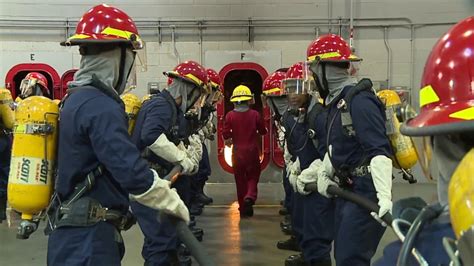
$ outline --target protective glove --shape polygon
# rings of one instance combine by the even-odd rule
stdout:
[[[150,169],[153,173],[154,177],[154,181],[151,187],[145,192],[139,195],[130,194],[130,200],[134,200],[145,206],[161,211],[166,214],[171,215],[183,220],[188,224],[190,220],[189,212],[187,208],[175,190],[170,188],[170,182],[166,180],[161,179],[158,175],[154,170]]]
[[[281,143],[285,143],[285,133],[283,129],[282,131],[282,127],[277,127],[278,141],[279,145],[281,145]],[[284,147],[279,147],[282,148]]]
[[[326,153],[324,158],[319,169],[317,176],[317,181],[318,193],[326,197],[330,198],[333,196],[327,193],[327,188],[331,185],[339,186],[337,185],[338,184],[331,179],[334,175],[334,169],[330,160],[329,155],[330,154]]]
[[[202,145],[203,145],[198,135],[197,134],[193,134],[195,135],[190,136],[189,140],[190,142],[190,146],[191,146],[193,151],[192,156],[192,158],[198,162],[202,159],[202,154],[203,150]]]
[[[288,176],[289,172],[289,168],[291,168],[291,164],[293,164],[292,157],[292,156],[289,152],[287,148],[287,142],[285,142],[284,147],[284,161],[286,166],[287,174]]]
[[[301,172],[299,158],[297,158],[295,162],[291,164],[291,166],[288,172],[288,175],[289,181],[292,186],[294,191],[297,191],[296,183],[296,179],[297,177]]]
[[[313,192],[310,191],[306,191],[305,188],[307,184],[311,183],[315,183],[317,180],[319,168],[321,167],[322,163],[321,159],[316,159],[316,160],[312,162],[310,166],[302,171],[300,175],[297,176],[296,183],[297,192],[303,195],[307,195]]]
[[[183,169],[182,174],[186,175],[192,172],[196,166],[192,159],[187,156],[187,152],[179,148],[173,143],[168,140],[165,134],[161,134],[153,144],[151,144],[148,148],[154,153],[158,156],[171,163],[181,165]]]
[[[392,160],[384,155],[379,155],[372,158],[370,164],[370,170],[373,182],[377,195],[379,208],[380,208],[378,213],[371,213],[372,216],[383,225],[386,226],[386,225],[380,218],[384,216],[387,213],[392,213],[392,199],[391,195],[392,183]]]

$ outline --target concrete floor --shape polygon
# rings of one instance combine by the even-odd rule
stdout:
[[[203,228],[205,232],[203,243],[209,254],[214,257],[217,265],[228,265],[232,266],[245,265],[253,266],[264,265],[284,265],[284,258],[296,252],[290,252],[278,250],[275,245],[277,241],[288,238],[279,230],[279,222],[282,217],[278,215],[278,202],[282,197],[281,184],[259,184],[259,198],[255,210],[255,214],[253,218],[241,220],[234,200],[235,194],[235,188],[233,184],[211,184],[207,186],[207,192],[216,200],[213,205],[206,207],[203,214],[197,219],[199,227]],[[0,225],[0,265],[8,266],[13,265],[18,266],[45,265],[46,259],[47,239],[40,230],[32,235],[29,240],[15,240],[15,233],[18,220],[14,218],[10,226],[5,222]],[[126,266],[142,265],[143,261],[140,254],[143,237],[137,225],[128,231],[123,233],[124,240],[126,244],[126,253],[122,263]],[[431,202],[435,197],[436,188],[434,184],[418,184],[414,185],[402,184],[394,184],[394,199],[417,195]],[[384,246],[396,238],[391,230],[387,230],[382,240],[375,258],[380,257]]]

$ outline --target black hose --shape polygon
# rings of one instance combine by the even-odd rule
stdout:
[[[368,211],[378,213],[380,207],[375,203],[368,199],[355,193],[345,190],[344,190],[339,187],[331,185],[327,189],[328,193],[354,203],[358,205],[363,208],[367,209]],[[386,213],[381,219],[389,226],[392,224],[393,219],[391,213]],[[305,190],[310,191],[317,192],[317,183],[311,183],[306,185]]]
[[[428,222],[439,216],[442,211],[440,204],[435,205],[427,206],[423,208],[411,225],[409,230],[405,237],[398,257],[397,266],[404,266],[408,265],[408,259],[414,246],[415,241],[419,232],[423,229],[424,225]]]
[[[186,222],[175,217],[167,215],[167,217],[176,228],[178,237],[186,246],[189,250],[191,254],[201,266],[212,266],[216,265],[212,259],[201,244],[190,230]],[[173,178],[177,176],[182,170],[182,166],[176,165],[170,172],[167,176],[163,177],[163,179],[173,181]]]

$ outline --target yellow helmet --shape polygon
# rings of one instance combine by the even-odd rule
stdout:
[[[230,100],[231,102],[235,102],[248,101],[253,99],[253,95],[248,87],[244,85],[239,85],[234,89]]]

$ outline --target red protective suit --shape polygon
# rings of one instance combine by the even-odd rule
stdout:
[[[239,210],[242,211],[244,206],[244,200],[248,198],[255,202],[257,198],[257,186],[261,171],[260,167],[258,134],[263,135],[267,133],[263,120],[258,112],[252,109],[242,112],[232,111],[226,114],[224,125],[223,136],[224,140],[232,139],[233,147],[233,154],[232,161],[239,205]]]

